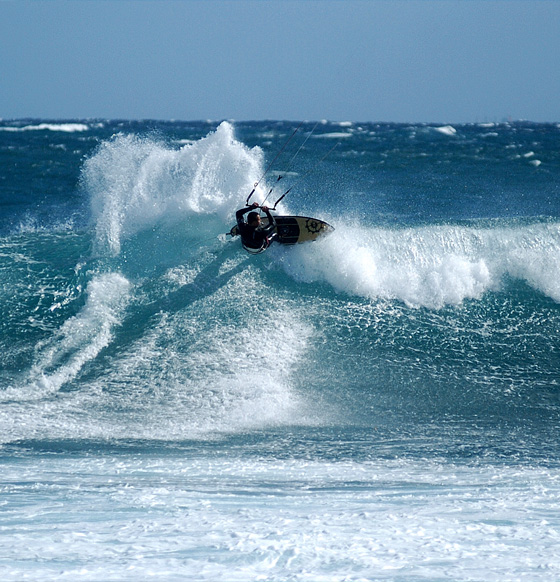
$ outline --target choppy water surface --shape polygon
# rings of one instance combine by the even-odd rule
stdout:
[[[298,125],[285,122],[214,123],[17,120],[0,122],[0,327],[0,463],[0,570],[3,580],[399,580],[552,580],[560,574],[559,467],[560,195],[560,128],[554,124],[509,123],[447,126],[341,123],[303,124],[259,184],[253,199],[274,201],[293,186],[279,208],[280,212],[316,216],[334,224],[336,232],[317,242],[251,256],[227,236],[235,213]]]

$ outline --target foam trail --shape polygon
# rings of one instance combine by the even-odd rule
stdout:
[[[278,257],[285,270],[297,280],[305,282],[326,282],[338,291],[370,298],[398,299],[411,306],[438,308],[448,304],[456,305],[467,299],[479,299],[486,291],[499,289],[505,276],[520,279],[560,303],[560,226],[556,224],[535,224],[533,225],[489,229],[457,226],[432,226],[402,230],[356,227],[339,227],[333,235],[313,245],[302,245],[286,251],[278,250]]]
[[[3,392],[3,399],[11,398],[17,393],[17,399],[37,399],[56,392],[64,385],[75,378],[86,363],[96,358],[100,351],[109,344],[113,336],[113,329],[119,324],[121,315],[129,299],[130,283],[121,275],[113,273],[96,276],[88,285],[86,304],[77,315],[68,319],[51,338],[37,347],[37,359],[30,371],[24,387]]]

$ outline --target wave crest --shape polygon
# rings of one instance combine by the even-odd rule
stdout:
[[[397,299],[416,307],[439,308],[448,304],[456,305],[467,299],[479,299],[486,291],[499,289],[505,276],[520,279],[555,301],[560,303],[560,224],[534,224],[525,226],[489,228],[454,226],[431,226],[401,230],[360,227],[341,227],[331,236],[313,245],[306,245],[278,252],[278,258],[286,272],[299,282],[327,282],[337,291],[374,299]]]
[[[172,149],[152,138],[120,134],[101,144],[95,154],[85,162],[82,174],[82,182],[91,199],[92,214],[96,230],[96,243],[98,252],[107,252],[114,257],[120,253],[122,240],[161,221],[175,222],[196,215],[218,215],[223,221],[230,218],[257,178],[261,164],[262,151],[258,148],[250,149],[235,139],[232,125],[224,121],[216,131],[193,143],[185,145],[180,149]]]

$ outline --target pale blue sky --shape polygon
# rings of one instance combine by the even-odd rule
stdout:
[[[440,122],[500,121],[505,118],[560,122],[560,1],[554,0],[79,0],[0,0],[0,117],[184,119],[241,120],[278,119],[298,120]]]

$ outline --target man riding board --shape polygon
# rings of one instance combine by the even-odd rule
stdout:
[[[273,232],[276,227],[275,220],[267,206],[261,206],[262,210],[266,213],[268,220],[268,225],[264,227],[261,224],[261,219],[260,214],[254,210],[260,206],[256,202],[251,205],[237,211],[236,215],[238,231],[241,237],[243,247],[250,252],[255,253],[261,252],[267,249],[271,242],[276,238],[277,234]],[[249,212],[246,223],[244,219],[244,215]]]

